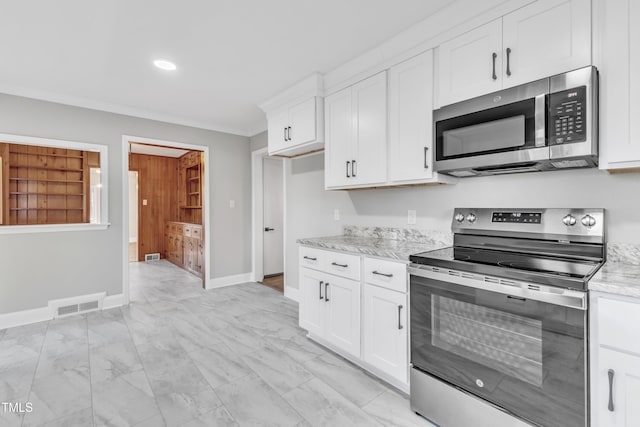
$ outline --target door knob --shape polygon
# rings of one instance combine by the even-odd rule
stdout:
[[[276,230],[274,228],[266,227],[265,227],[264,231],[267,232]]]

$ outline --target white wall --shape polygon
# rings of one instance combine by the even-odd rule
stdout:
[[[208,186],[211,203],[211,228],[205,236],[211,240],[211,271],[206,273],[212,278],[251,272],[251,216],[250,147],[248,138],[234,135],[153,121],[30,99],[0,94],[0,133],[15,134],[103,144],[109,147],[109,219],[111,226],[108,230],[102,231],[4,235],[0,237],[0,314],[46,306],[48,300],[104,291],[109,295],[121,293],[123,268],[122,197],[124,187],[122,165],[122,134],[202,145],[211,146],[209,160],[211,181]],[[230,208],[229,199],[236,200],[235,208]]]

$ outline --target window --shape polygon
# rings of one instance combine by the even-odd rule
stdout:
[[[106,182],[106,173],[107,147],[100,145],[7,135],[0,135],[0,157],[2,161],[0,171],[0,191],[2,195],[0,233],[6,230],[23,230],[27,226],[33,231],[42,230],[81,229],[93,225],[106,225],[107,210],[106,193],[103,188]]]

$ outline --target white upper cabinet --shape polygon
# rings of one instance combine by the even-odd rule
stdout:
[[[503,87],[510,87],[586,66],[591,65],[591,0],[539,0],[503,17]]]
[[[499,19],[455,38],[440,45],[438,62],[439,80],[438,104],[442,106],[513,86],[586,66],[591,64],[591,0],[538,0]]]
[[[636,0],[627,0],[605,1],[597,2],[596,17],[597,26],[594,41],[596,48],[596,64],[599,70],[600,94],[600,145],[601,151],[600,168],[613,170],[640,167],[640,95],[640,24],[640,3]]]
[[[389,127],[388,156],[388,181],[401,183],[405,181],[428,180],[433,177],[433,136],[432,132],[433,90],[433,51],[431,50],[392,67],[389,71]]]
[[[438,78],[438,103],[442,106],[495,91],[500,90],[502,86],[502,20],[498,19],[475,29],[440,45],[438,49]]]
[[[259,106],[266,114],[268,125],[268,148],[269,154],[285,157],[292,157],[320,150],[324,147],[324,115],[323,88],[323,77],[319,74],[314,74],[270,100]]]
[[[382,72],[327,97],[325,104],[326,129],[325,168],[325,187],[330,188],[346,188],[373,185],[386,181],[386,157],[387,89],[386,72]]]

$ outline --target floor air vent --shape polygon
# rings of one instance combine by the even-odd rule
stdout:
[[[77,314],[85,313],[102,309],[103,301],[106,294],[102,293],[88,295],[72,298],[55,300],[49,301],[48,305],[54,318],[59,318]]]
[[[154,253],[152,254],[145,254],[145,262],[153,261],[157,261],[160,260],[160,253]]]

